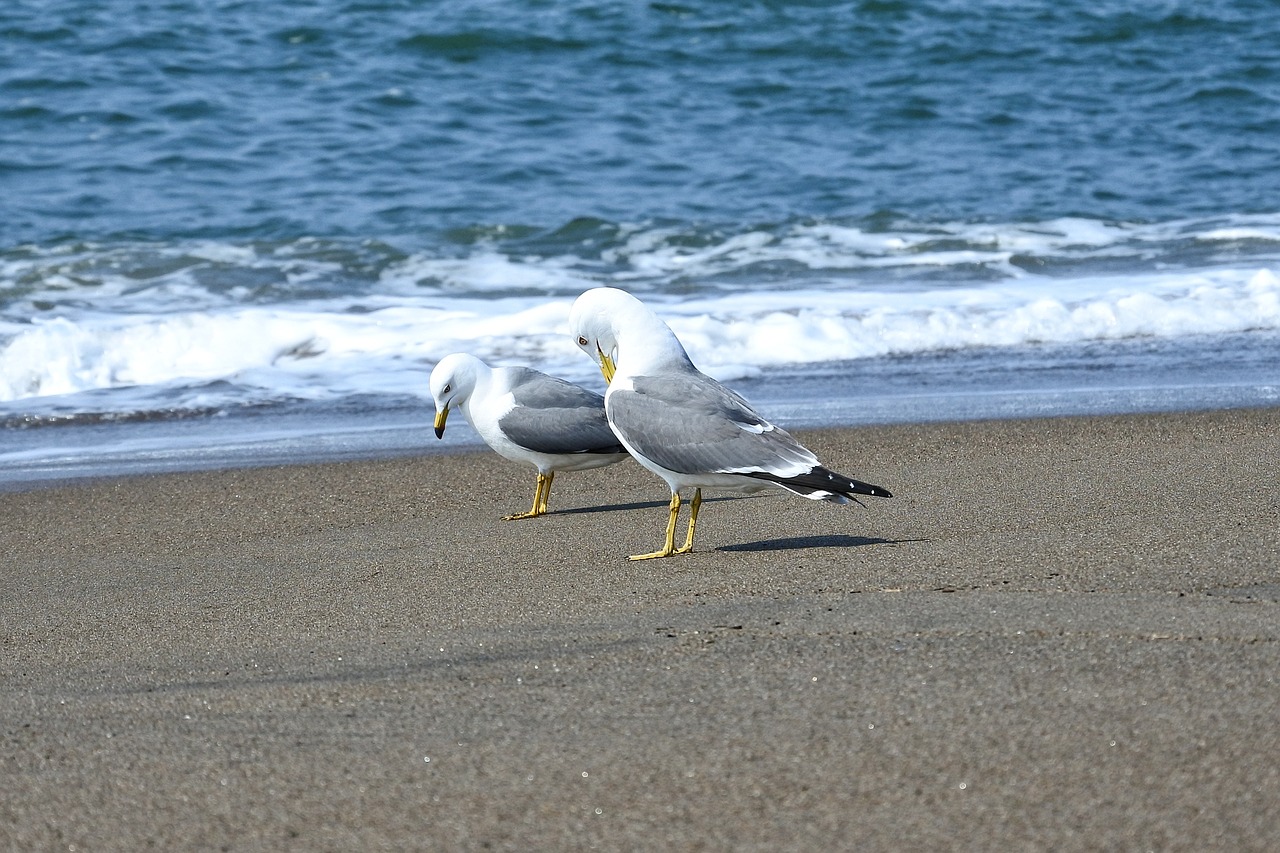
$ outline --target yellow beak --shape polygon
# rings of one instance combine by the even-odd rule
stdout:
[[[446,422],[449,411],[448,405],[442,409],[437,411],[434,422],[434,431],[438,439],[443,437]]]
[[[611,357],[598,348],[600,362],[600,369],[607,383],[611,382],[616,372],[616,367]]]

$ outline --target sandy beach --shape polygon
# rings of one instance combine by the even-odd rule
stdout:
[[[1280,409],[897,426],[798,433],[830,467],[891,489],[895,498],[842,508],[782,495],[719,499],[704,504],[695,554],[645,563],[625,557],[657,547],[666,515],[666,486],[634,463],[557,478],[545,518],[503,523],[500,515],[529,508],[534,473],[487,453],[124,478],[0,494],[0,733],[3,737],[0,848],[16,850],[637,850],[1272,850],[1280,843]]]

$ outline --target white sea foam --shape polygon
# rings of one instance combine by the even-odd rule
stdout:
[[[436,360],[451,351],[468,351],[495,363],[527,363],[583,382],[593,380],[592,368],[567,338],[565,322],[573,296],[590,286],[612,284],[633,289],[666,318],[700,367],[722,378],[742,377],[769,367],[963,348],[1238,332],[1280,328],[1280,280],[1271,261],[1280,250],[1280,216],[1187,229],[1182,223],[1142,226],[1070,220],[1014,226],[962,225],[873,233],[842,225],[816,224],[690,239],[664,227],[636,228],[592,258],[563,254],[520,255],[485,244],[463,257],[440,258],[423,253],[391,259],[359,283],[310,298],[262,297],[250,285],[208,286],[248,270],[280,279],[282,293],[303,284],[322,285],[343,272],[343,265],[298,243],[266,250],[215,244],[190,245],[148,277],[120,267],[119,250],[52,257],[6,257],[0,268],[0,405],[10,413],[40,406],[41,401],[105,389],[190,388],[225,381],[247,399],[320,398],[363,393],[426,396],[425,377]],[[1198,266],[1179,263],[1188,242],[1224,244],[1245,240],[1263,244],[1242,262],[1227,251],[1197,257]],[[1126,272],[1095,273],[1089,264],[1120,255],[1127,257]],[[1014,259],[1067,259],[1050,276]],[[790,264],[797,275],[751,275],[760,265]],[[908,271],[885,280],[878,271],[890,266]]]

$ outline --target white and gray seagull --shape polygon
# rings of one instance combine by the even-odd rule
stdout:
[[[823,467],[816,456],[785,431],[764,419],[738,394],[697,370],[673,331],[647,306],[624,290],[602,287],[585,291],[572,306],[568,325],[577,345],[598,363],[608,384],[605,406],[609,424],[622,444],[640,464],[666,481],[672,492],[664,546],[656,552],[631,556],[635,560],[664,557],[691,551],[703,487],[748,492],[777,488],[809,498],[844,504],[858,496],[892,497],[886,489],[852,479]],[[675,548],[675,535],[682,490],[694,488],[687,535],[683,546]]]
[[[533,507],[527,512],[504,516],[505,521],[545,515],[552,482],[557,471],[581,471],[616,463],[628,457],[606,420],[602,396],[569,382],[526,367],[492,367],[470,354],[454,353],[443,358],[434,368],[429,381],[436,408],[434,431],[442,439],[448,415],[453,407],[461,408],[466,419],[490,448],[509,460],[532,464],[538,471]]]

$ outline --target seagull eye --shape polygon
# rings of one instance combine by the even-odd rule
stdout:
[[[579,346],[583,346],[584,347],[588,345],[588,342],[586,338],[580,335],[577,340]]]
[[[443,392],[446,393],[450,392],[452,388],[451,384],[446,384],[443,389]]]

